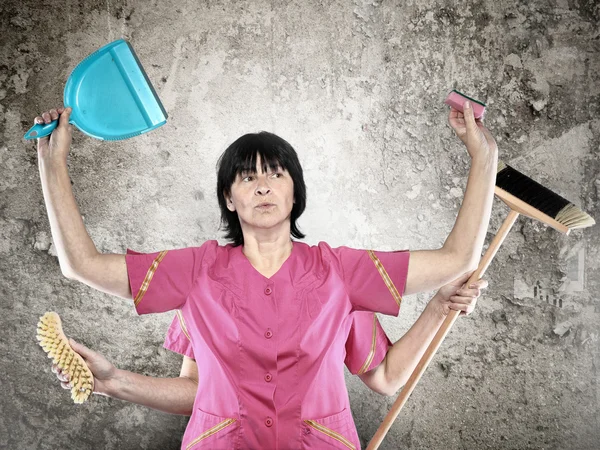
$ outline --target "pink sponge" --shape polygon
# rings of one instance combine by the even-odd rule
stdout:
[[[454,90],[449,93],[444,103],[462,112],[463,112],[463,105],[466,100],[470,100],[474,115],[475,118],[478,119],[482,118],[485,112],[486,105],[485,104],[463,94],[458,91]]]

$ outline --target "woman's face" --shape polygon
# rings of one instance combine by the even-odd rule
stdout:
[[[287,170],[280,169],[273,171],[267,167],[267,173],[263,173],[260,155],[256,156],[256,174],[246,173],[238,174],[231,187],[230,195],[226,196],[227,206],[230,211],[236,211],[238,215],[242,229],[255,228],[268,229],[289,221],[294,201],[294,190],[293,181]]]

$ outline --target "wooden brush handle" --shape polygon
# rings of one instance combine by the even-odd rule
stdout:
[[[443,323],[431,342],[396,400],[372,439],[367,446],[367,450],[376,450],[379,446],[410,395],[452,326],[458,317],[460,312],[452,310],[447,316]],[[467,286],[481,278],[519,215],[519,213],[511,209],[509,213],[489,247],[481,261],[476,271],[472,274],[467,283]]]

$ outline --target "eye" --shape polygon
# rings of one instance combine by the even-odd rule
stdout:
[[[242,177],[242,180],[243,182],[250,181],[254,178],[253,177],[252,175],[249,175]]]
[[[272,174],[272,177],[279,178],[283,175],[282,174],[278,172],[276,172]]]

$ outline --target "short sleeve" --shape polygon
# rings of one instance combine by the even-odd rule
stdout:
[[[322,251],[330,253],[332,263],[336,265],[344,282],[353,310],[378,312],[388,315],[398,316],[399,310],[406,284],[410,254],[409,250],[397,251],[385,251],[363,250],[346,247],[331,248],[326,243],[319,243]]]
[[[351,313],[352,319],[352,325],[346,343],[346,354],[345,363],[348,369],[352,374],[359,375],[369,371],[378,366],[384,359],[389,348],[393,345],[386,334],[378,320],[375,313],[362,311],[356,311]]]
[[[191,339],[182,314],[180,310],[176,310],[176,313],[168,330],[163,347],[174,352],[187,356],[195,360]]]
[[[216,241],[207,241],[202,246],[168,250],[152,253],[139,253],[127,248],[126,261],[127,269],[134,305],[138,314],[158,313],[180,308],[184,305],[196,278],[199,274],[205,260],[209,258],[211,252],[215,253]]]

